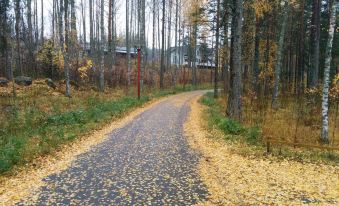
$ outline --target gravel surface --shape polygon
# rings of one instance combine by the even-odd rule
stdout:
[[[196,168],[199,160],[199,155],[190,149],[186,139],[183,134],[183,125],[189,110],[189,101],[202,94],[202,92],[190,92],[171,97],[142,113],[123,127],[112,132],[105,141],[94,147],[89,151],[79,156],[68,169],[56,174],[44,178],[45,185],[36,193],[21,201],[18,205],[192,205],[207,198],[208,193],[205,185],[201,182]]]

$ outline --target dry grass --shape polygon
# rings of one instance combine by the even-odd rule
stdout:
[[[274,141],[285,142],[293,144],[294,143],[305,145],[313,145],[317,147],[324,145],[320,142],[321,124],[321,111],[319,102],[314,105],[307,104],[306,97],[299,98],[288,96],[280,97],[282,98],[281,107],[279,110],[273,110],[270,105],[270,100],[254,99],[249,95],[243,97],[243,119],[242,124],[248,127],[254,126],[258,126],[261,128],[262,140],[265,142],[267,138]],[[333,104],[329,111],[330,135],[329,133],[330,142],[329,146],[339,148],[339,117],[336,117],[336,108]],[[218,98],[218,103],[220,106],[221,113],[225,113],[226,109],[226,104],[225,97]]]

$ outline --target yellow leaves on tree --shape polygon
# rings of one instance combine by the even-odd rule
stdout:
[[[254,1],[252,5],[252,6],[255,11],[255,15],[256,13],[257,18],[263,18],[263,17],[266,13],[270,13],[271,12],[273,7],[272,5],[272,1],[270,0],[256,0],[258,1]]]
[[[260,59],[263,60],[259,62],[260,73],[259,77],[261,81],[264,81],[266,78],[271,77],[271,79],[273,78],[274,66],[276,57],[277,43],[274,41],[270,41],[268,51],[267,48],[267,40],[261,40],[260,43],[259,47]]]
[[[91,67],[92,69],[93,63],[91,59],[84,59],[83,62],[82,66],[78,68],[78,71],[81,79],[84,80],[88,80],[88,71]]]
[[[202,21],[207,19],[201,16],[202,12],[201,13],[201,8],[203,8],[204,4],[208,3],[207,2],[203,0],[189,0],[183,2],[184,15],[186,23],[189,25],[199,24],[200,25],[207,21]]]
[[[336,74],[332,82],[332,87],[330,91],[330,95],[329,93],[330,99],[334,102],[339,102],[339,74]]]

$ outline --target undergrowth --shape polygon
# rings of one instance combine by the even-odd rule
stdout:
[[[238,143],[242,146],[236,149],[238,153],[242,154],[257,155],[262,156],[263,154],[267,155],[266,150],[266,143],[263,137],[262,125],[257,123],[256,125],[246,126],[236,121],[227,118],[224,114],[226,109],[224,105],[220,103],[221,99],[215,99],[212,92],[207,92],[199,101],[201,104],[207,106],[203,117],[207,119],[207,126],[210,131],[216,129],[222,133],[222,137],[225,141],[229,141]],[[318,161],[337,164],[339,163],[339,155],[335,152],[317,149],[309,149],[293,148],[283,145],[275,145],[277,146],[272,146],[270,155],[283,158],[288,158],[300,161]]]
[[[209,92],[200,99],[200,102],[204,105],[208,106],[207,110],[208,116],[208,124],[209,128],[216,127],[224,133],[227,134],[233,135],[231,139],[229,140],[237,140],[241,139],[247,142],[254,144],[256,144],[260,135],[260,132],[259,127],[248,127],[250,128],[245,127],[238,122],[228,118],[223,115],[221,110],[222,110],[216,99],[213,98],[213,93]],[[225,136],[226,139],[230,136]]]

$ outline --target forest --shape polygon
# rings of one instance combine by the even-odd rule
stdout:
[[[213,125],[231,134],[238,135],[248,130],[253,141],[267,146],[267,151],[285,146],[329,152],[337,158],[339,139],[338,135],[339,71],[338,1],[332,0],[138,0],[0,0],[0,126],[0,172],[6,172],[15,165],[24,163],[44,154],[48,154],[65,142],[71,141],[101,125],[110,121],[112,117],[117,118],[134,107],[139,107],[152,98],[190,90],[214,89],[213,96],[210,92],[204,99],[206,105],[214,107]],[[141,100],[135,99],[138,81],[138,49],[140,49],[140,73]]]
[[[338,205],[339,164],[339,23],[339,0],[0,0],[0,205],[261,205]]]

